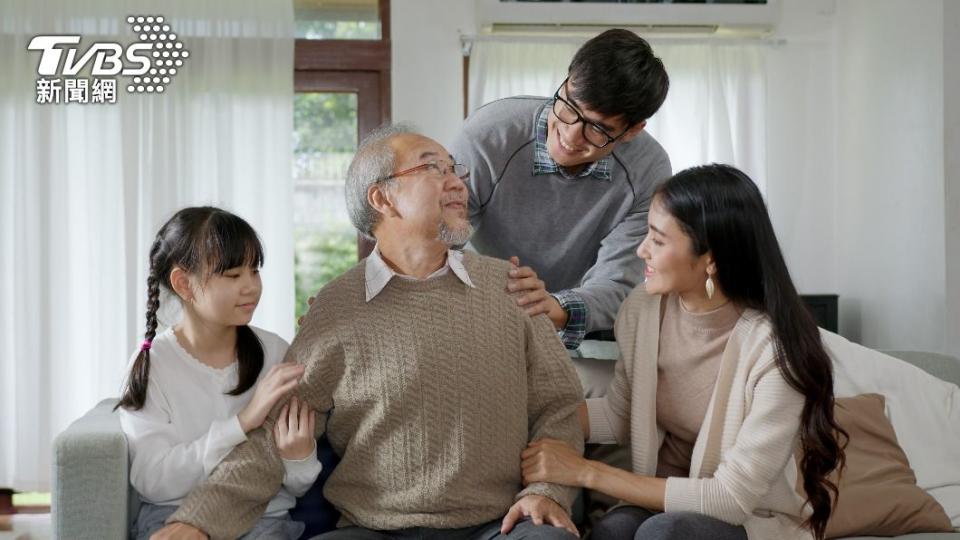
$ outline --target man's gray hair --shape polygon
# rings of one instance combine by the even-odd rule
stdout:
[[[374,130],[363,139],[347,171],[345,186],[345,194],[347,209],[351,220],[356,229],[367,238],[373,240],[373,229],[380,219],[379,213],[368,203],[367,193],[369,188],[392,173],[395,165],[395,153],[389,143],[393,137],[404,134],[417,134],[415,128],[407,124],[396,124],[382,126]]]

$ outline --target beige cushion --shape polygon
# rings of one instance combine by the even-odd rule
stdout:
[[[960,387],[940,379],[906,362],[851,342],[837,335],[822,330],[820,338],[834,360],[835,393],[836,397],[851,397],[867,393],[882,394],[885,399],[885,412],[893,427],[901,448],[907,457],[917,480],[917,485],[938,501],[954,525],[960,531],[960,461],[957,457],[960,446]]]
[[[839,500],[827,525],[826,538],[862,535],[894,536],[915,532],[953,531],[950,521],[939,503],[917,485],[915,476],[903,451],[898,443],[893,427],[884,412],[885,400],[880,394],[862,394],[858,396],[838,399],[835,411],[837,423],[848,432],[850,439],[846,449],[846,467],[839,481]]]

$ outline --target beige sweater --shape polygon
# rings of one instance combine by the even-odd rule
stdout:
[[[688,476],[693,448],[701,428],[716,382],[724,350],[730,335],[742,312],[731,301],[707,313],[692,313],[683,308],[678,294],[670,294],[662,303],[665,307],[661,324],[658,356],[656,400],[657,422],[665,431],[665,439],[659,451],[657,477]]]
[[[734,327],[722,356],[717,382],[692,454],[689,478],[670,477],[666,480],[665,511],[693,511],[734,524],[743,524],[750,540],[809,540],[813,534],[799,526],[805,517],[804,501],[795,490],[797,478],[793,455],[797,445],[804,397],[789,386],[775,365],[773,331],[769,320],[761,313],[747,308]],[[634,473],[653,477],[657,468],[658,451],[665,433],[656,421],[657,366],[661,296],[647,294],[642,286],[635,289],[624,303],[618,315],[615,330],[622,357],[617,363],[615,377],[605,398],[588,399],[591,442],[630,442]]]
[[[503,516],[518,497],[529,494],[544,494],[569,509],[575,490],[552,484],[521,485],[520,455],[530,440],[545,437],[561,439],[582,449],[583,439],[576,413],[583,394],[567,355],[546,316],[527,317],[506,292],[508,263],[466,252],[463,262],[476,288],[465,285],[451,273],[421,281],[392,279],[381,293],[366,303],[363,262],[339,277],[319,293],[286,357],[307,367],[297,393],[318,412],[318,431],[323,431],[322,417],[330,410],[326,431],[333,447],[342,458],[323,491],[349,523],[378,530],[414,527],[457,528],[485,523]],[[280,487],[284,471],[271,435],[273,422],[271,418],[222,462],[206,483],[194,490],[170,520],[194,524],[215,539],[236,537],[248,530]]]

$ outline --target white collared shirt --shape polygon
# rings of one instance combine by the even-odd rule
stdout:
[[[368,302],[377,296],[386,286],[393,277],[410,280],[419,280],[414,277],[396,273],[383,259],[379,250],[379,246],[375,246],[373,250],[366,260],[365,269],[366,302]],[[446,261],[442,267],[428,276],[424,280],[430,279],[444,275],[449,271],[453,271],[454,275],[472,289],[474,286],[463,264],[463,255],[462,251],[450,249],[447,252]]]

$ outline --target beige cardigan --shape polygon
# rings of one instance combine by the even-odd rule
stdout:
[[[702,427],[693,449],[689,478],[670,477],[666,482],[665,507],[667,512],[692,511],[743,526],[751,540],[808,540],[813,537],[809,530],[799,526],[809,511],[796,491],[797,473],[794,459],[804,398],[785,381],[775,364],[772,326],[767,317],[756,310],[746,309],[735,326],[723,354],[717,381]],[[615,331],[621,354],[612,383],[605,397],[587,400],[590,422],[590,442],[631,444],[633,472],[647,476],[655,476],[659,449],[665,434],[656,421],[656,398],[661,296],[647,294],[641,284],[624,302],[617,317]]]

